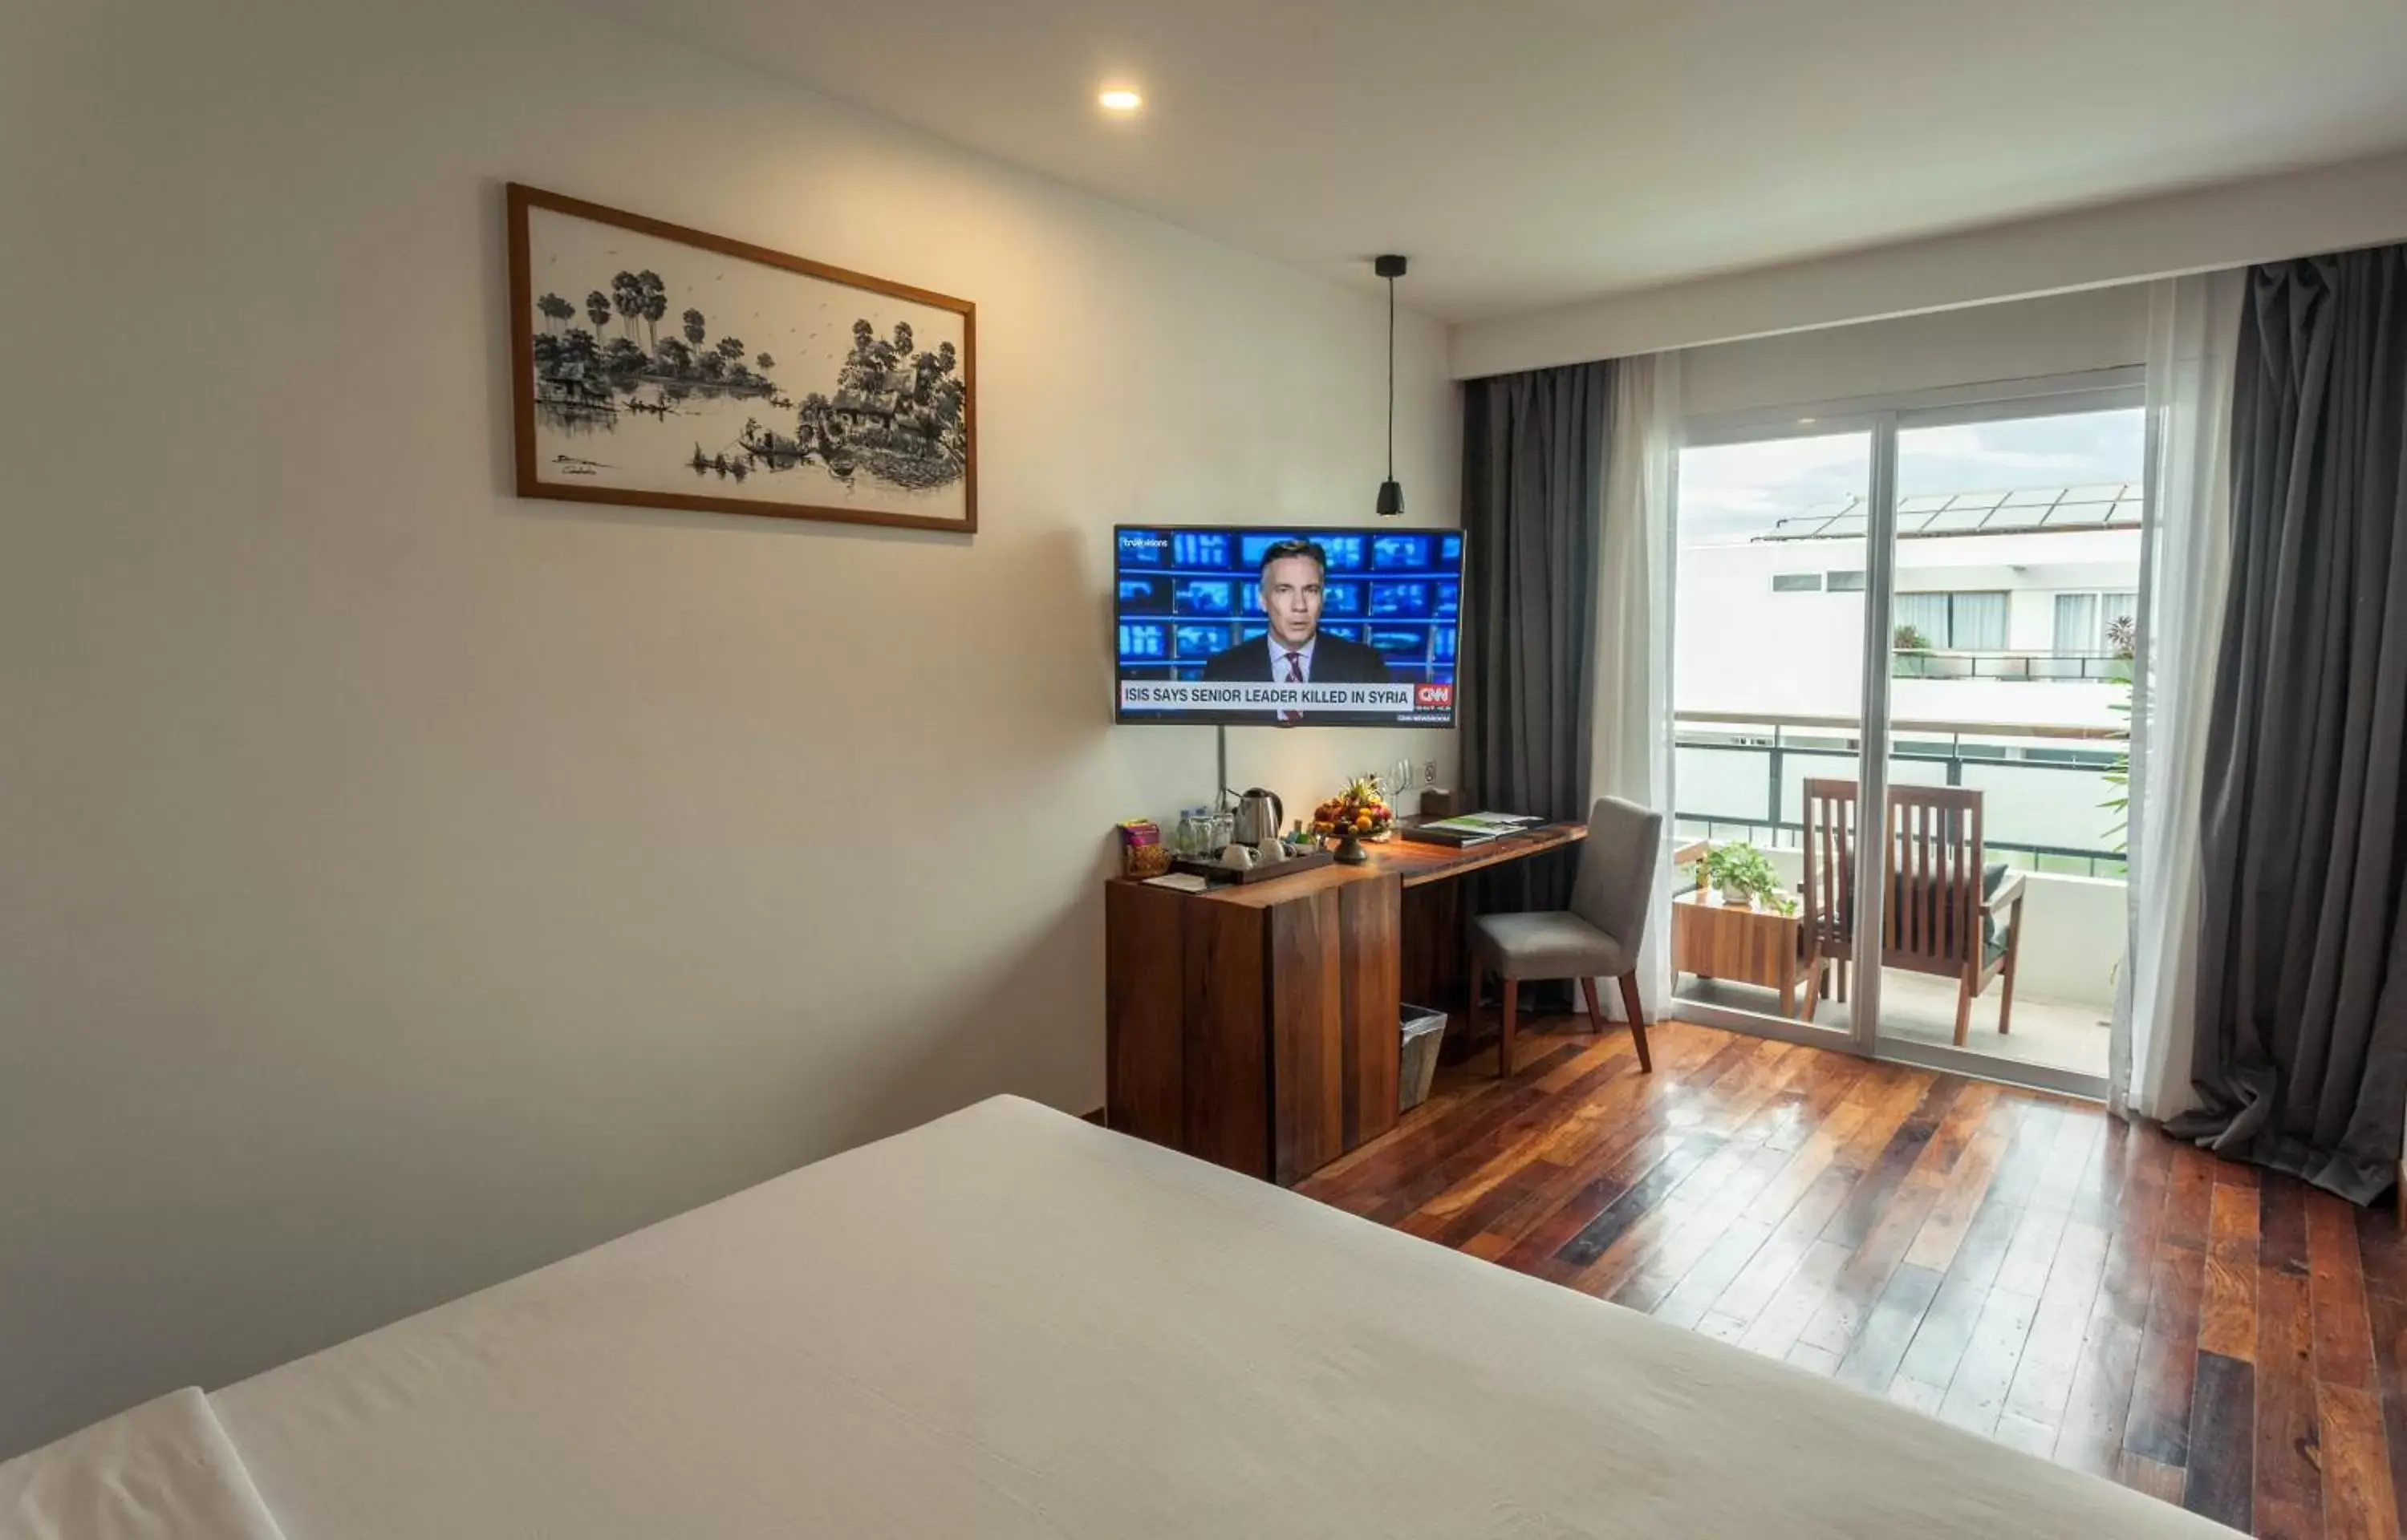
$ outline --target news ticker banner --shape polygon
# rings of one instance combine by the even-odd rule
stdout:
[[[1271,713],[1312,710],[1399,713],[1448,710],[1452,704],[1453,685],[1449,683],[1334,684],[1125,680],[1118,681],[1119,705],[1124,712],[1203,710]]]

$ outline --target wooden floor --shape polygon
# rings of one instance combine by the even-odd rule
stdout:
[[[1640,1076],[1624,1033],[1599,1039],[1562,1021],[1521,1037],[1519,1073],[1497,1081],[1492,1052],[1443,1070],[1433,1097],[1392,1134],[1317,1174],[1298,1190],[1328,1203],[1853,1385],[2062,1463],[2094,1471],[2260,1536],[2398,1535],[2407,1453],[2407,1250],[2392,1218],[2110,1120],[2096,1107],[1675,1022],[1652,1029],[1656,1074]]]

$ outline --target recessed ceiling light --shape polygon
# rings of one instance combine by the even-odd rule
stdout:
[[[1100,105],[1107,110],[1117,113],[1133,113],[1143,106],[1143,98],[1137,91],[1125,88],[1111,88],[1101,92],[1098,100]]]

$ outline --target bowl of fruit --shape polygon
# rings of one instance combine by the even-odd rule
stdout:
[[[1361,864],[1369,859],[1360,843],[1364,839],[1384,839],[1392,831],[1394,819],[1378,777],[1365,776],[1351,780],[1338,794],[1323,801],[1315,811],[1313,827],[1316,835],[1339,841],[1333,859],[1346,864]]]

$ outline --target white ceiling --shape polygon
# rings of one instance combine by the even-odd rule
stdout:
[[[2407,145],[2407,5],[2398,0],[588,0],[599,8],[1281,261],[1372,286],[1366,259],[1387,249],[1413,257],[1402,303],[1449,321],[1482,318],[1628,290]],[[1148,99],[1138,120],[1111,121],[1093,104],[1104,81],[1133,83]]]

